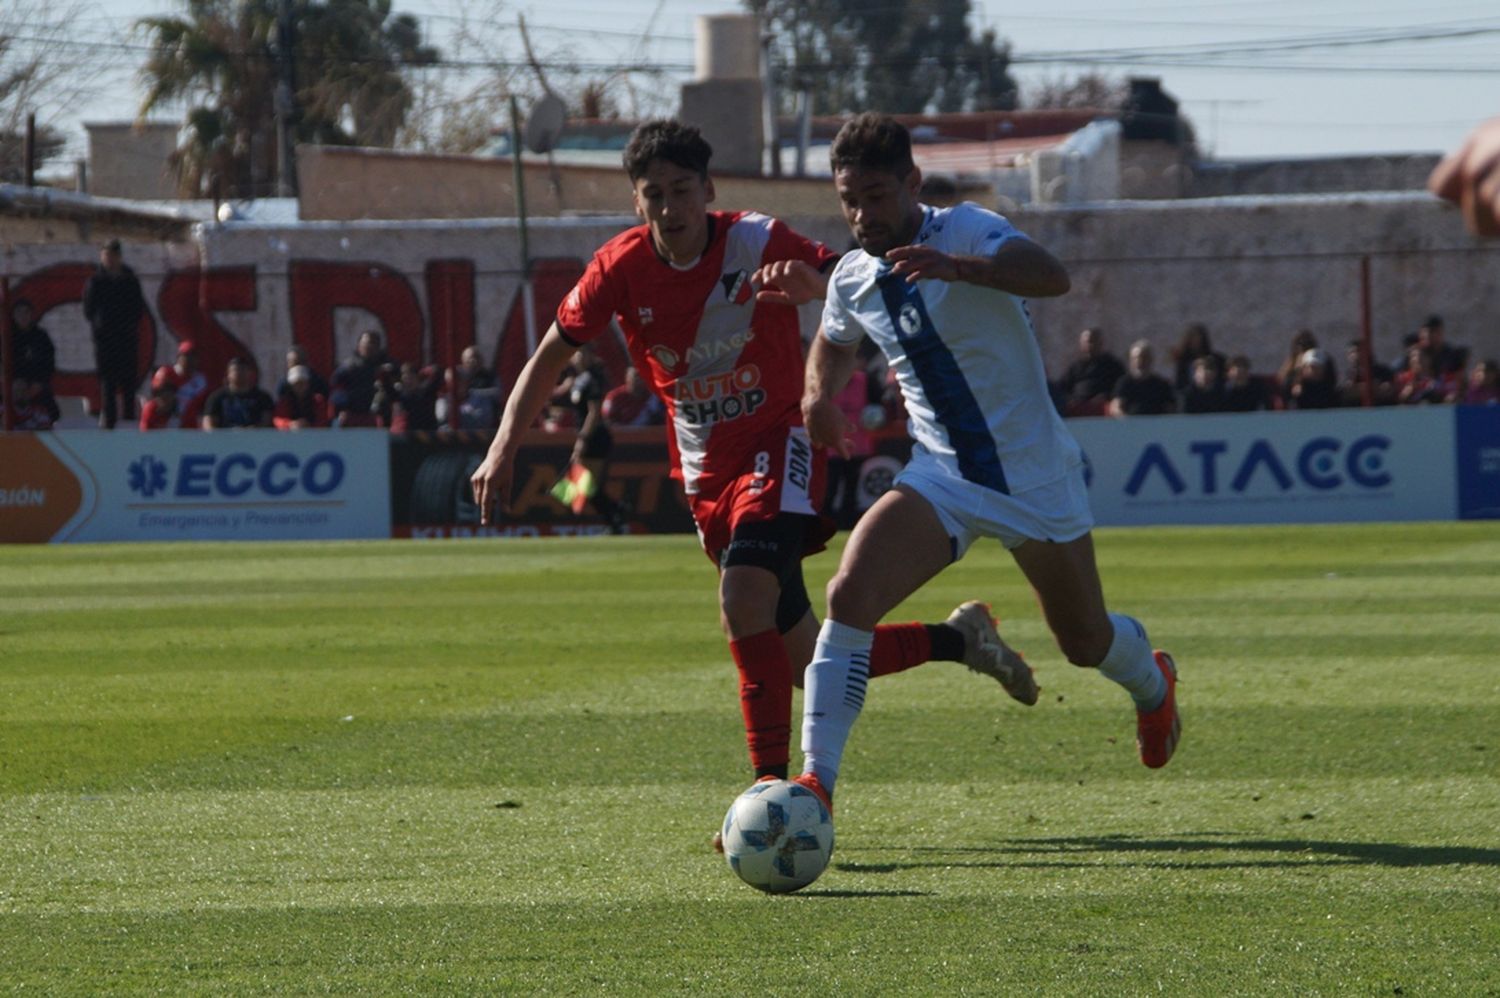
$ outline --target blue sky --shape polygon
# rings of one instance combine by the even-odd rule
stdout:
[[[1010,41],[1022,90],[1040,81],[1064,79],[1092,69],[1116,76],[1157,75],[1196,124],[1201,145],[1209,154],[1236,158],[1363,153],[1437,152],[1453,147],[1478,120],[1500,113],[1500,6],[1493,0],[1263,0],[1052,0],[1043,6],[975,0],[975,20]],[[523,13],[541,59],[565,53],[597,63],[637,61],[683,66],[692,64],[695,15],[740,12],[733,0],[662,0],[629,4],[600,0],[560,0],[548,4],[449,0],[395,0],[395,10],[419,16],[435,42],[444,48],[465,17],[489,22],[494,46],[519,58],[519,39],[510,28]],[[77,38],[132,42],[128,27],[140,16],[180,9],[169,0],[107,0],[92,7],[77,26]],[[83,121],[132,117],[141,95],[127,68],[101,78],[92,97],[57,124],[73,130]],[[637,78],[638,94],[676,92]]]

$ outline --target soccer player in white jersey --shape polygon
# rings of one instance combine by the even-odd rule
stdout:
[[[1061,296],[1070,286],[1065,266],[998,215],[971,203],[936,210],[918,202],[921,176],[912,159],[909,133],[890,117],[865,113],[844,124],[831,149],[834,178],[845,217],[860,248],[844,255],[829,280],[822,324],[809,356],[802,410],[812,442],[844,452],[846,419],[833,400],[854,369],[858,344],[867,335],[882,349],[900,382],[914,442],[912,461],[855,528],[827,590],[827,612],[806,677],[803,743],[806,771],[830,799],[848,734],[863,704],[871,634],[883,616],[959,557],[979,537],[997,538],[1010,551],[1035,593],[1059,647],[1072,664],[1096,669],[1128,690],[1138,711],[1137,738],[1141,760],[1151,768],[1167,764],[1181,730],[1175,704],[1176,667],[1166,652],[1154,651],[1139,620],[1107,610],[1094,556],[1081,452],[1053,408],[1024,298]]]

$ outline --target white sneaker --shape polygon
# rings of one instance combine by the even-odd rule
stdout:
[[[1032,670],[1022,657],[1007,645],[1000,636],[988,605],[973,600],[960,604],[947,618],[946,623],[960,631],[965,641],[964,664],[970,669],[998,680],[1010,696],[1027,706],[1036,704],[1039,692]]]

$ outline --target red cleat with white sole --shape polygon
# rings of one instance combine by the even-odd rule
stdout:
[[[1158,649],[1154,654],[1155,661],[1166,682],[1167,692],[1162,704],[1153,711],[1138,711],[1137,726],[1137,744],[1142,763],[1150,768],[1162,768],[1170,760],[1180,739],[1181,723],[1175,700],[1175,687],[1178,679],[1174,659],[1167,653]]]

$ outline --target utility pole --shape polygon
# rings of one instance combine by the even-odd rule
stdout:
[[[277,194],[282,197],[296,197],[298,193],[296,170],[294,130],[297,114],[295,92],[295,37],[296,27],[293,12],[293,0],[279,0],[276,30],[277,79],[274,102],[277,126],[278,154],[278,175]]]

